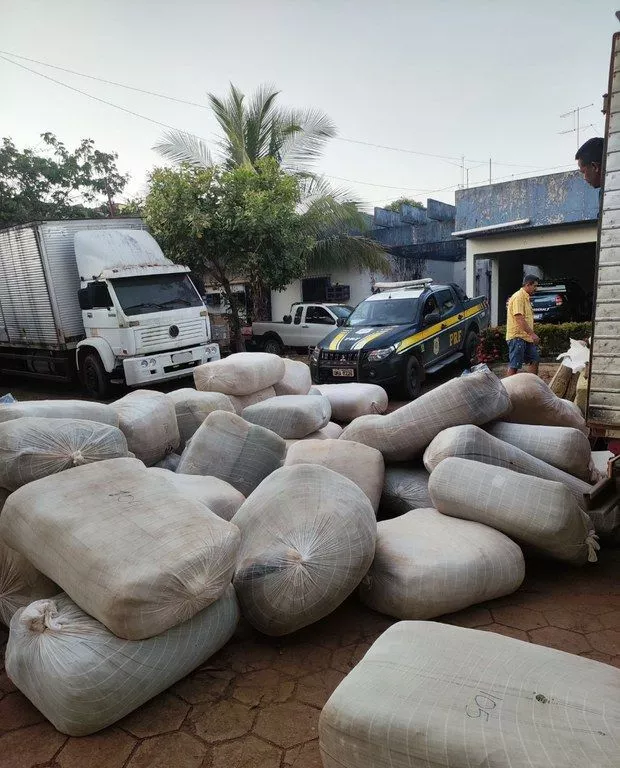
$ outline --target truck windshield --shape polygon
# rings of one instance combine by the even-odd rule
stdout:
[[[327,305],[332,313],[338,318],[346,318],[353,312],[353,307],[348,306],[344,305]]]
[[[190,279],[187,274],[175,274],[139,276],[113,279],[112,284],[119,302],[126,315],[137,315],[192,306],[202,306],[202,302]]]
[[[362,301],[355,309],[349,317],[346,323],[347,326],[363,326],[374,327],[410,324],[414,322],[418,312],[418,298],[400,299],[387,299]]]

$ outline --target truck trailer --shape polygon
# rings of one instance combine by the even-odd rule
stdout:
[[[219,346],[212,342],[208,312],[189,275],[189,268],[169,261],[140,218],[117,218],[35,222],[0,230],[0,373],[69,381],[78,375],[89,397],[106,399],[111,383],[139,387],[188,375],[195,366],[220,357]]]

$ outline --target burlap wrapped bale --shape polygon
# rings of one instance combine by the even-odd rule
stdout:
[[[222,596],[215,602],[186,621],[150,639],[135,641],[122,640],[111,633],[100,623],[88,615],[63,593],[53,599],[33,603],[13,617],[6,653],[6,669],[17,686],[59,731],[74,736],[85,736],[112,724],[179,680],[206,661],[226,643],[234,633],[239,617],[239,610],[233,587],[229,584]]]
[[[329,399],[332,407],[332,416],[337,422],[348,423],[361,416],[386,413],[388,405],[388,396],[385,390],[378,385],[366,383],[344,383],[340,384],[314,385],[311,392],[323,395]]]
[[[284,358],[285,370],[283,378],[273,385],[277,396],[286,395],[307,395],[312,385],[310,367],[304,362]]]
[[[245,500],[245,497],[230,484],[216,477],[175,473],[171,474],[166,470],[155,468],[151,468],[147,471],[170,481],[183,496],[203,505],[220,518],[230,521]]]
[[[283,439],[271,431],[259,426],[250,424],[237,415],[226,412],[216,411],[209,415],[203,424],[197,431],[183,453],[177,472],[183,474],[215,476],[229,483],[246,497],[269,475],[280,467],[286,451],[286,445]]]
[[[182,452],[187,442],[210,413],[216,410],[234,412],[234,408],[228,396],[217,392],[200,392],[191,388],[183,388],[167,393],[174,404],[180,437],[179,451]]]
[[[323,709],[319,722],[319,741],[324,768],[533,768],[615,768],[618,756],[620,670],[600,662],[493,633],[434,622],[411,621],[394,624],[376,642],[334,692]]]
[[[225,358],[204,364],[194,369],[194,380],[197,389],[203,391],[213,391],[236,396],[246,396],[272,386],[283,379],[285,372],[285,364],[283,359],[276,355],[259,352],[241,352],[232,354]]]
[[[428,490],[429,472],[423,467],[401,467],[393,466],[386,469],[383,489],[379,506],[379,519],[390,519],[404,514],[412,510],[418,509],[431,508],[432,504]]]
[[[428,485],[433,505],[441,513],[465,520],[478,522],[496,529],[546,555],[578,565],[596,561],[597,545],[591,520],[578,505],[569,490],[561,483],[534,477],[526,477],[514,471],[459,458],[446,458],[433,471]]]
[[[22,555],[11,549],[0,539],[0,623],[8,626],[15,612],[35,600],[52,596],[60,591],[58,587],[34,568]]]
[[[129,449],[134,455],[148,466],[154,465],[179,447],[180,438],[174,403],[163,393],[147,390],[134,390],[111,405],[118,415],[120,428],[126,437]]]
[[[285,395],[246,407],[243,411],[242,416],[246,421],[269,429],[285,439],[301,439],[326,426],[329,422],[331,415],[331,408],[328,398],[320,396],[296,395]]]
[[[559,427],[521,424],[505,422],[497,422],[486,427],[486,432],[557,468],[588,482],[592,482],[591,451],[589,440],[580,430],[570,427]]]
[[[557,397],[564,398],[572,377],[573,373],[570,367],[560,364],[549,384],[549,388]]]
[[[285,467],[300,464],[314,464],[326,467],[348,478],[364,491],[376,512],[378,507],[383,485],[385,469],[383,457],[379,451],[359,443],[340,440],[302,440],[288,450],[285,461]]]
[[[170,453],[160,461],[153,465],[154,468],[164,469],[171,473],[175,473],[181,460],[181,456],[176,453]]]
[[[486,526],[445,516],[431,508],[414,510],[396,518],[378,523],[376,551],[373,563],[359,590],[362,601],[375,610],[402,619],[426,619],[461,610],[474,604],[504,596],[517,590],[522,583],[525,573],[524,559],[520,547],[503,534]]]
[[[10,490],[15,490],[25,484],[79,465],[114,458],[128,457],[127,442],[122,432],[116,427],[95,422],[75,419],[25,418],[0,423],[0,485]]]
[[[287,450],[293,445],[301,441],[310,440],[321,440],[338,439],[342,433],[343,428],[334,422],[330,422],[325,427],[312,433],[305,437],[300,439],[289,439],[285,440]]]
[[[487,369],[459,378],[453,379],[387,415],[363,416],[356,419],[343,430],[341,438],[363,443],[381,451],[387,461],[397,462],[419,457],[435,436],[448,427],[464,424],[483,424],[502,418],[510,411],[510,400],[499,379]]]
[[[584,495],[593,489],[589,484],[530,455],[516,447],[494,437],[476,426],[467,425],[444,430],[430,444],[424,454],[424,463],[427,469],[431,473],[440,462],[449,457],[468,459],[489,465],[509,469],[522,474],[562,483],[569,489],[580,507],[585,510]]]
[[[276,397],[276,393],[274,387],[271,386],[245,396],[241,396],[227,395],[230,401],[236,414],[241,415],[246,407],[263,402],[266,400]]]
[[[29,484],[11,494],[0,518],[0,537],[56,583],[84,610],[100,621],[119,637],[135,640],[154,636],[187,619],[219,598],[230,581],[235,564],[240,538],[238,529],[182,495],[165,479],[153,476],[137,459],[113,459],[79,467]]]
[[[17,402],[9,404],[0,404],[0,423],[10,420],[27,417],[43,418],[80,419],[97,422],[113,426],[119,427],[118,415],[110,405],[80,400],[40,400],[36,401]]]
[[[528,373],[520,373],[503,379],[502,383],[510,398],[512,405],[512,410],[505,420],[516,423],[572,427],[579,429],[587,435],[589,432],[579,408],[573,403],[557,397],[545,382],[536,375]]]
[[[319,620],[334,610],[357,586],[372,562],[375,547],[376,523],[371,504],[363,491],[342,475],[317,465],[285,466],[267,478],[242,506],[232,521],[242,531],[242,543],[234,579],[243,614],[254,627],[268,635],[279,636],[292,632]]]

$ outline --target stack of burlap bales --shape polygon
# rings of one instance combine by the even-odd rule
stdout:
[[[487,369],[453,380],[388,415],[384,390],[350,383],[311,391],[308,366],[269,355],[240,353],[195,369],[196,390],[185,388],[168,394],[138,390],[107,406],[69,401],[0,405],[0,531],[0,619],[11,624],[5,665],[12,680],[60,731],[79,736],[110,725],[202,663],[231,637],[241,612],[258,631],[275,636],[291,633],[328,615],[356,590],[367,605],[398,618],[429,619],[518,589],[525,572],[524,551],[579,564],[595,559],[596,538],[583,501],[593,476],[585,425],[573,406],[559,401],[539,379],[523,374],[503,383]],[[342,431],[330,418],[349,423]]]

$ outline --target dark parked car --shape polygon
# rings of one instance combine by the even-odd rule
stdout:
[[[541,281],[536,292],[531,298],[532,308],[535,322],[544,323],[556,323],[590,321],[592,308],[592,297],[588,296],[580,284],[571,279],[551,281]]]

